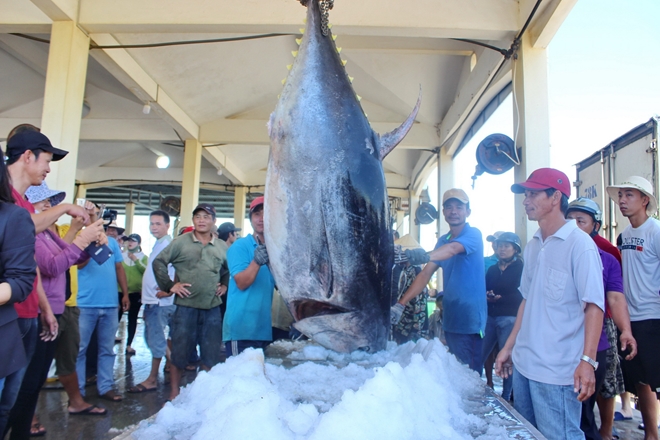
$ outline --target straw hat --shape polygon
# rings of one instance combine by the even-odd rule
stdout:
[[[416,249],[421,248],[421,245],[409,234],[407,234],[402,237],[394,241],[394,244],[397,245],[401,246],[402,250]]]
[[[621,188],[635,189],[641,192],[645,195],[649,197],[649,202],[647,206],[646,212],[648,216],[652,216],[658,210],[658,203],[656,198],[653,193],[653,187],[649,181],[639,176],[631,176],[620,184],[607,187],[607,193],[614,202],[618,204],[618,193]]]

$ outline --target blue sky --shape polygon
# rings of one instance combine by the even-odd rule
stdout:
[[[548,47],[548,68],[550,119],[551,165],[567,173],[570,179],[575,179],[574,164],[587,157],[627,131],[660,113],[660,0],[579,0]],[[471,198],[472,212],[469,222],[480,229],[485,236],[497,230],[513,230],[514,224],[513,216],[514,200],[509,188],[513,181],[513,171],[497,176],[485,174],[478,178],[474,190],[469,189],[476,160],[474,155],[477,144],[489,134],[499,132],[512,136],[513,130],[512,104],[510,96],[456,159],[456,185],[466,190]],[[428,249],[435,243],[435,224],[422,227],[421,243]],[[435,193],[437,186],[433,175],[428,182],[432,200],[437,200]],[[443,221],[442,231],[448,229]]]

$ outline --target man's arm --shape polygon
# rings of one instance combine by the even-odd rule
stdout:
[[[426,286],[430,280],[433,274],[438,268],[439,266],[432,262],[427,263],[420,273],[416,276],[412,283],[398,302],[404,306],[408,304],[408,302],[420,294]]]
[[[512,352],[518,334],[522,323],[524,312],[524,308],[526,303],[526,299],[523,299],[519,307],[514,325],[504,347],[500,350],[496,359],[495,367],[495,371],[498,376],[505,378],[507,378],[512,375],[513,371]]]
[[[591,303],[587,303],[585,310],[585,324],[584,347],[583,354],[595,360],[596,359],[598,342],[602,331],[603,319],[603,311],[598,305]],[[581,402],[589,398],[595,391],[595,372],[593,367],[586,362],[580,361],[574,373],[574,391],[579,392],[578,399]]]
[[[122,292],[122,307],[123,311],[127,311],[130,305],[128,294],[127,280],[124,268],[121,262],[115,262],[116,270],[116,274],[117,282],[119,285]]]
[[[254,282],[261,266],[252,260],[246,269],[241,272],[237,273],[234,277],[237,286],[240,290],[244,290],[251,286]]]
[[[621,350],[624,351],[629,347],[631,352],[624,358],[629,361],[637,355],[637,344],[632,334],[628,306],[623,292],[609,291],[606,294],[608,304],[610,308],[613,320],[619,329],[621,334],[619,339],[621,343]]]
[[[73,217],[82,217],[85,224],[89,223],[90,218],[85,209],[77,205],[66,203],[62,203],[38,214],[31,214],[31,217],[35,226],[35,233],[38,234],[45,230],[59,219],[62,215],[67,214]]]
[[[465,252],[465,247],[459,242],[454,241],[441,246],[430,253],[430,261],[443,261],[448,259],[454,256]]]

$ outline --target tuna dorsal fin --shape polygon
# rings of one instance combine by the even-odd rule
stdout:
[[[379,156],[381,161],[402,141],[412,127],[421,105],[422,94],[421,85],[420,87],[419,97],[416,104],[408,118],[396,129],[380,136],[380,147]]]

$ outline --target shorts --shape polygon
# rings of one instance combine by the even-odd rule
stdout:
[[[624,383],[618,351],[619,342],[618,341],[618,332],[615,324],[612,318],[606,318],[605,323],[608,340],[610,347],[607,351],[607,362],[608,368],[604,382],[600,390],[600,394],[604,399],[613,398],[624,392]]]
[[[636,393],[636,383],[648,384],[656,393],[660,392],[660,350],[658,350],[658,340],[660,340],[660,319],[649,319],[651,320],[635,321],[631,322],[631,327],[633,336],[637,342],[638,350],[636,357],[629,361],[623,359],[622,366],[626,392]]]
[[[222,319],[219,305],[210,309],[199,309],[178,305],[172,317],[171,332],[172,340],[171,363],[181,370],[187,366],[189,356],[195,346],[199,342],[201,354],[201,363],[205,366],[210,368],[222,361]]]
[[[66,376],[76,372],[76,363],[79,351],[80,341],[79,321],[80,311],[78,307],[72,307],[66,306],[64,311],[59,320],[59,333],[54,357],[56,364],[56,376]]]
[[[159,359],[165,356],[167,347],[167,342],[165,334],[165,328],[170,325],[172,315],[173,315],[176,305],[165,306],[161,306],[157,304],[146,304],[143,311],[144,327],[144,335],[145,341],[151,352],[153,358]]]

